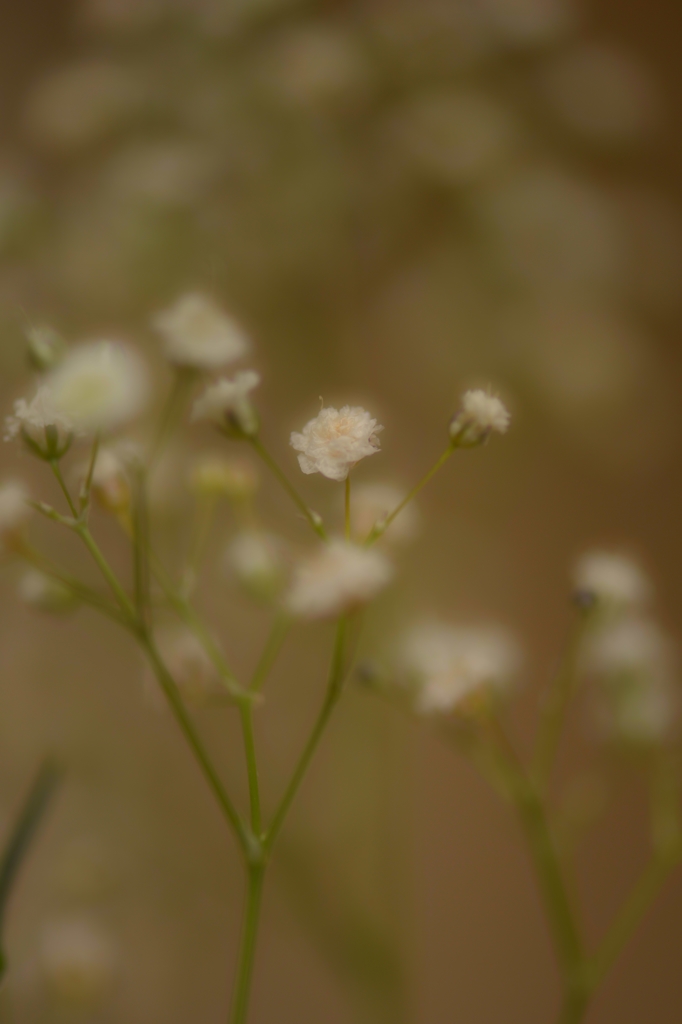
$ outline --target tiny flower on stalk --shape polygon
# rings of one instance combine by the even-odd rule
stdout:
[[[157,631],[156,638],[160,653],[184,700],[195,707],[205,706],[213,698],[225,694],[216,670],[203,646],[193,633],[181,627],[166,627]],[[154,694],[158,693],[157,684],[150,672],[145,678],[145,683]]]
[[[492,703],[508,692],[519,669],[522,660],[520,647],[515,637],[505,628],[497,626],[457,626],[437,621],[428,621],[417,625],[409,632],[403,644],[401,663],[416,712],[426,715],[456,712],[465,715],[477,715],[487,712]]]
[[[232,540],[226,549],[226,563],[228,570],[232,572],[249,595],[259,601],[268,602],[273,600],[280,594],[285,582],[285,566],[281,541],[274,535],[253,529],[240,532]]]
[[[48,461],[61,459],[66,453],[71,445],[76,429],[74,422],[67,414],[57,408],[50,387],[42,384],[30,402],[23,398],[14,402],[14,413],[6,418],[5,440],[21,437],[28,448],[33,454]]]
[[[242,459],[228,459],[216,454],[210,453],[198,457],[190,473],[190,486],[197,495],[208,498],[226,497],[232,501],[247,501],[253,497],[258,487],[258,475],[252,463]]]
[[[573,572],[573,580],[577,596],[583,600],[587,599],[595,603],[603,610],[619,612],[640,608],[649,603],[652,597],[653,589],[649,579],[637,563],[625,555],[598,550],[585,553],[578,561]]]
[[[392,511],[400,505],[406,494],[392,484],[370,483],[354,485],[351,513],[351,523],[353,536],[364,539],[377,527],[377,535],[394,544],[403,544],[413,539],[418,530],[419,520],[418,510],[413,503],[407,504],[385,530],[381,527]]]
[[[248,370],[237,373],[233,379],[223,378],[208,386],[202,395],[195,401],[192,412],[192,421],[206,420],[230,437],[237,438],[253,437],[257,434],[259,427],[259,419],[249,397],[250,392],[260,383],[260,375],[254,371]]]
[[[158,314],[153,321],[153,325],[164,339],[166,358],[176,366],[203,371],[213,371],[229,364],[242,357],[250,348],[249,340],[239,325],[212,300],[198,293],[190,293],[181,297],[168,309]]]
[[[460,410],[450,423],[450,437],[459,447],[472,447],[485,442],[493,432],[506,433],[510,422],[510,414],[500,399],[483,390],[468,390],[462,397]]]
[[[298,459],[301,470],[306,474],[320,473],[329,479],[344,482],[352,469],[361,459],[374,454],[381,448],[377,435],[383,428],[367,411],[360,407],[345,406],[338,410],[332,407],[323,408],[318,415],[307,423],[301,432],[292,432],[290,440],[291,446],[299,452]]]
[[[36,569],[28,569],[21,578],[18,587],[19,596],[24,603],[31,608],[39,611],[57,614],[67,613],[76,609],[80,603],[70,589],[59,581]]]
[[[31,510],[28,490],[21,481],[8,480],[0,484],[0,555],[13,549],[20,541],[24,526]]]
[[[114,980],[117,963],[116,949],[108,933],[95,921],[87,917],[74,917],[52,921],[44,926],[41,947],[42,968],[49,994],[56,1003],[65,1008],[83,1010],[91,1010],[107,998]]]
[[[85,433],[107,433],[115,430],[131,421],[142,411],[148,397],[149,385],[147,370],[139,355],[125,344],[104,341],[97,341],[72,348],[47,379],[55,409],[70,420],[78,431]]]
[[[294,616],[309,619],[319,619],[333,617],[369,602],[390,582],[394,574],[393,567],[384,554],[376,549],[368,549],[336,538],[317,550],[309,557],[301,561],[295,569],[292,584],[285,601],[286,608]]]

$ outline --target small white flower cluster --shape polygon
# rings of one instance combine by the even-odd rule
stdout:
[[[225,553],[226,565],[250,595],[258,600],[271,601],[282,591],[286,576],[282,541],[272,534],[253,528],[238,532],[230,542]]]
[[[400,662],[400,670],[413,700],[415,709],[421,714],[466,713],[485,709],[489,700],[499,698],[508,692],[519,670],[522,660],[520,645],[512,633],[503,627],[494,625],[464,626],[432,620],[415,625],[403,641]]]
[[[164,661],[174,679],[183,698],[187,703],[195,707],[205,706],[214,697],[224,694],[219,677],[204,647],[194,634],[185,628],[169,626],[158,629],[156,633],[156,643]],[[151,675],[145,677],[145,687],[156,703],[158,689]],[[166,707],[160,703],[158,707]]]
[[[461,402],[461,409],[451,422],[450,429],[450,436],[458,445],[467,447],[476,445],[486,441],[492,432],[506,433],[510,422],[510,414],[500,399],[482,390],[468,390],[463,396]]]
[[[31,510],[28,504],[29,494],[24,484],[18,481],[10,480],[0,483],[0,556],[6,550],[12,547],[19,537]]]
[[[248,337],[235,320],[223,311],[209,298],[198,293],[189,293],[179,298],[174,305],[158,314],[153,321],[153,325],[165,341],[165,357],[176,366],[202,371],[214,371],[238,360],[248,352],[250,345]]]
[[[215,383],[208,386],[202,395],[194,404],[192,412],[192,421],[205,420],[224,432],[238,436],[253,436],[257,433],[259,425],[258,417],[249,397],[250,392],[261,382],[259,374],[251,370],[240,371],[232,380],[223,377]]]
[[[301,470],[306,474],[320,473],[329,479],[337,481],[344,481],[353,467],[362,459],[375,453],[381,448],[377,435],[383,429],[367,411],[360,407],[345,406],[339,410],[332,407],[323,408],[317,416],[308,422],[300,433],[291,433],[291,446],[300,453],[298,459]]]
[[[333,539],[329,544],[323,545],[308,558],[300,562],[295,569],[291,587],[286,597],[285,606],[292,615],[308,619],[319,619],[333,617],[371,601],[393,578],[393,568],[387,558],[379,550],[364,548],[340,539]]]
[[[638,564],[624,555],[596,550],[585,554],[577,563],[574,576],[579,595],[587,595],[594,606],[593,628],[586,637],[583,653],[583,665],[598,684],[595,699],[597,721],[602,732],[616,740],[633,744],[662,743],[669,735],[678,715],[679,696],[677,692],[675,651],[672,644],[657,624],[645,613],[653,595],[652,583]]]

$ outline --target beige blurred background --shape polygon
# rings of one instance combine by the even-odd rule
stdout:
[[[385,426],[382,451],[357,477],[411,482],[439,452],[458,392],[471,383],[497,386],[514,411],[513,430],[496,444],[454,460],[421,499],[422,535],[402,557],[399,587],[370,616],[361,652],[381,652],[412,615],[430,611],[505,621],[521,634],[528,653],[528,679],[511,717],[520,745],[530,739],[541,684],[553,670],[570,622],[569,569],[576,554],[592,544],[623,545],[640,555],[656,580],[660,618],[679,640],[682,617],[680,280],[682,275],[679,10],[673,1],[453,0],[91,0],[82,4],[4,1],[0,11],[0,388],[5,409],[25,386],[24,329],[48,321],[71,340],[107,333],[134,339],[154,355],[149,316],[187,287],[206,289],[243,320],[256,340],[265,431],[284,463],[296,470],[285,439],[325,402],[363,401]],[[67,777],[14,897],[7,933],[11,972],[0,1011],[13,1024],[71,1020],[99,1024],[213,1024],[226,1019],[243,881],[230,839],[171,720],[145,698],[141,661],[127,639],[86,611],[66,620],[41,616],[20,606],[10,569],[0,582],[0,807],[7,822],[44,751],[56,750],[68,765]],[[427,731],[351,684],[283,836],[282,860],[268,882],[251,1022],[442,1024],[541,1024],[554,1020],[559,988],[536,890],[514,822],[471,771]],[[682,1011],[682,874],[676,873],[587,1016],[590,1024],[674,1024]],[[300,627],[287,643],[258,722],[267,806],[272,808],[321,696],[331,635],[325,627]],[[576,872],[589,935],[596,940],[646,858],[645,795],[633,772],[613,767],[615,799],[580,851]],[[46,922],[88,914],[108,929],[117,950],[116,982],[102,1006],[79,1014],[55,1009],[40,982],[40,936]],[[219,569],[229,517],[215,531],[202,602],[238,671],[249,671],[267,629],[267,613],[246,606]],[[197,717],[226,776],[242,786],[240,741],[229,711],[206,709]],[[7,444],[0,449],[3,474],[23,475],[42,496],[56,497],[39,466]],[[596,756],[577,710],[562,757],[562,773],[587,767]],[[268,521],[301,544],[302,527],[267,483],[262,498]],[[305,478],[312,507],[335,508],[330,481]],[[175,538],[183,499],[172,494],[157,527]],[[125,567],[126,549],[109,523],[97,523],[111,556]],[[36,533],[52,553],[83,563],[42,524]]]

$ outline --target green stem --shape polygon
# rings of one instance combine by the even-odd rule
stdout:
[[[561,1007],[558,1020],[558,1024],[580,1024],[584,1017],[589,1006],[589,994],[577,988],[575,991],[568,991],[565,996]]]
[[[584,612],[574,629],[558,672],[550,689],[544,706],[533,757],[532,774],[539,789],[543,791],[547,788],[555,760],[568,707],[575,691],[581,646],[589,616]]]
[[[264,846],[267,853],[271,850],[297,792],[304,777],[331,715],[340,697],[345,671],[344,657],[347,626],[347,619],[344,614],[338,621],[330,671],[326,694],[317,718],[287,787],[264,838]]]
[[[423,478],[414,486],[390,514],[374,525],[365,541],[365,546],[370,546],[381,536],[400,513],[416,496],[431,479],[450,458],[458,446],[456,442],[452,441],[449,446]]]
[[[246,903],[235,986],[229,1020],[230,1024],[245,1024],[247,1018],[254,964],[256,942],[260,917],[265,868],[264,864],[251,864],[248,868]]]
[[[42,764],[21,809],[0,861],[0,933],[3,927],[9,898],[18,872],[30,847],[33,838],[59,781],[60,774],[54,762],[48,758]],[[0,965],[0,977],[4,967],[4,956]]]
[[[317,535],[324,540],[328,539],[327,534],[321,521],[310,509],[273,458],[265,448],[257,436],[249,436],[248,440],[258,455],[271,471],[291,498]]]
[[[345,481],[345,512],[344,523],[345,527],[344,532],[345,538],[348,542],[351,538],[351,487],[350,472]]]
[[[134,591],[136,612],[140,621],[148,624],[149,596],[150,592],[149,577],[149,522],[146,492],[146,480],[144,470],[140,467],[136,467],[133,471],[132,543],[133,549]]]
[[[182,415],[185,405],[197,376],[197,371],[184,367],[176,367],[175,372],[175,378],[159,423],[159,427],[146,464],[150,470],[158,459],[171,436],[177,423]]]
[[[185,709],[176,684],[149,634],[139,633],[139,641],[149,660],[183,734],[193,752],[208,783],[236,837],[248,861],[260,856],[260,845],[257,838],[245,824],[228,795],[210,759],[198,734]]]
[[[74,519],[78,519],[79,515],[68,488],[64,480],[58,460],[54,459],[49,461],[53,472],[66,499],[70,511]]]
[[[127,619],[122,616],[118,609],[105,598],[94,591],[75,577],[63,570],[40,552],[24,541],[18,553],[25,561],[34,566],[41,572],[58,582],[70,591],[77,600],[101,612],[120,624],[127,626]]]
[[[135,623],[137,619],[135,607],[123,588],[94,539],[87,525],[80,523],[74,528],[82,540],[112,591],[129,623]]]
[[[100,446],[100,435],[96,434],[92,446],[87,473],[81,491],[79,499],[81,517],[85,515],[89,507],[93,479]]]
[[[248,691],[252,693],[258,693],[267,679],[287,635],[290,625],[290,618],[286,613],[280,612],[276,616],[261,656],[249,684]]]
[[[251,827],[254,834],[259,837],[262,829],[261,820],[260,794],[258,770],[255,742],[252,703],[244,702],[239,705],[246,762],[250,803],[251,819]]]

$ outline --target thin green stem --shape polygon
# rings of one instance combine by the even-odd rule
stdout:
[[[230,1024],[245,1024],[247,1019],[258,929],[260,918],[265,867],[261,864],[251,864],[248,869],[246,901],[238,965],[231,1009],[229,1020]]]
[[[78,601],[100,611],[118,623],[127,626],[127,621],[113,604],[78,579],[62,569],[41,553],[24,541],[18,553],[25,561],[34,566],[42,573],[59,583],[72,593]]]
[[[133,472],[132,536],[135,604],[138,618],[147,624],[148,616],[150,588],[149,573],[149,523],[146,493],[146,477],[142,467],[136,467]]]
[[[539,789],[543,791],[547,788],[556,757],[568,707],[576,688],[581,646],[589,618],[588,612],[583,612],[572,633],[559,669],[547,695],[538,732],[532,763],[532,774]]]
[[[347,541],[351,540],[351,487],[350,472],[345,481],[345,505],[344,528],[344,534]]]
[[[249,436],[248,440],[258,455],[274,475],[291,498],[317,535],[324,540],[328,539],[326,531],[319,517],[311,510],[265,447],[258,436]]]
[[[137,621],[136,611],[134,606],[94,539],[87,525],[79,522],[75,529],[85,545],[117,600],[121,609],[131,624]]]
[[[3,928],[9,898],[18,872],[30,847],[34,836],[43,818],[60,778],[60,773],[52,759],[48,758],[42,764],[22,806],[0,860],[0,933]],[[5,963],[0,962],[0,977]]]
[[[287,787],[264,838],[264,846],[267,852],[271,850],[316,750],[331,715],[340,697],[345,673],[345,644],[347,629],[347,619],[344,614],[338,621],[326,694],[317,718]]]
[[[79,498],[80,510],[81,517],[86,514],[89,507],[93,480],[97,460],[99,452],[100,440],[99,434],[96,434],[92,444],[88,468]]]
[[[371,546],[386,530],[403,509],[408,505],[450,458],[458,446],[455,441],[451,441],[448,447],[436,462],[420,481],[414,486],[392,512],[374,525],[365,541],[365,546]]]
[[[285,612],[279,612],[275,618],[261,655],[249,684],[248,690],[252,693],[258,693],[266,681],[288,633],[291,620]]]
[[[70,511],[74,519],[79,519],[79,513],[74,503],[68,488],[65,482],[62,474],[60,465],[58,460],[52,458],[50,465],[60,487],[66,499]]]
[[[175,377],[159,422],[159,426],[147,462],[149,470],[156,463],[182,415],[188,398],[197,376],[197,372],[190,368],[178,366],[175,370]]]
[[[184,594],[189,597],[195,586],[210,534],[216,506],[216,499],[212,497],[205,497],[198,500],[188,559],[184,574],[182,589]]]
[[[138,634],[140,644],[146,654],[183,734],[194,754],[209,786],[217,800],[248,861],[260,857],[260,845],[257,838],[245,824],[226,791],[184,706],[174,679],[163,661],[152,639],[148,634],[142,632]]]
[[[242,702],[239,707],[242,728],[249,792],[251,820],[251,829],[256,836],[260,836],[262,830],[259,779],[255,742],[252,703]]]

